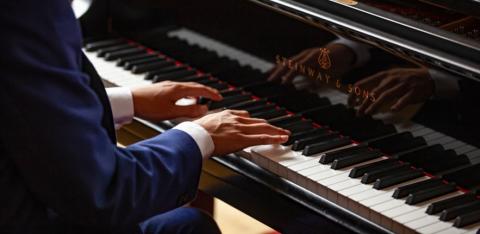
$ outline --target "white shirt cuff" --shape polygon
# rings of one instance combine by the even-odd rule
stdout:
[[[356,42],[342,37],[340,37],[330,43],[335,44],[341,44],[351,49],[354,53],[356,57],[356,59],[354,62],[353,67],[359,67],[364,65],[370,60],[371,56],[370,51],[371,47],[363,43]]]
[[[438,98],[451,98],[455,97],[458,93],[460,89],[459,87],[458,80],[455,76],[449,74],[438,70],[433,69],[429,69],[429,72],[430,76],[434,82],[435,88],[435,97]]]
[[[132,121],[134,114],[134,107],[132,94],[130,89],[125,87],[117,87],[113,88],[107,88],[106,91],[109,98],[113,116],[114,121],[116,130],[122,126],[122,125],[130,123]]]
[[[188,122],[183,122],[174,127],[173,129],[175,129],[183,131],[191,136],[194,140],[199,148],[201,152],[203,160],[204,159],[208,159],[211,155],[213,153],[214,149],[215,148],[214,143],[209,133],[201,126],[195,123],[186,121]]]

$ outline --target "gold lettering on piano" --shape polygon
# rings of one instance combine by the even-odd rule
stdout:
[[[314,80],[328,85],[349,94],[355,94],[355,96],[365,99],[369,99],[371,102],[375,102],[377,98],[373,93],[366,89],[362,89],[361,87],[355,86],[352,84],[343,84],[340,79],[332,79],[331,75],[326,72],[332,66],[330,58],[328,49],[322,48],[320,54],[318,58],[318,63],[321,69],[316,68],[296,61],[280,55],[275,56],[277,66],[282,66],[287,68],[292,71],[294,71],[300,75],[310,78]]]
[[[321,68],[325,70],[326,70],[330,69],[331,65],[330,53],[329,49],[325,48],[320,48],[320,53],[318,58],[318,62]]]
[[[357,1],[349,0],[335,0],[336,2],[346,5],[355,5],[359,3]]]

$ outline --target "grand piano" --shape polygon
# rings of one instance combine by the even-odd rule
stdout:
[[[476,0],[254,0],[161,1],[97,0],[82,6],[86,13],[80,17],[85,40],[84,50],[107,85],[131,87],[169,80],[181,82],[198,82],[222,91],[225,100],[216,103],[205,100],[183,100],[183,104],[194,101],[204,101],[212,111],[224,108],[248,110],[253,117],[266,119],[271,123],[291,130],[293,134],[287,144],[255,146],[230,155],[214,157],[204,164],[199,190],[230,204],[282,233],[476,233],[480,226],[480,144],[477,102],[480,77],[480,2]],[[355,110],[347,105],[348,94],[334,85],[312,85],[311,77],[290,60],[303,51],[321,49],[338,36],[366,47],[371,51],[370,60],[342,76],[341,86],[393,67],[422,67],[442,73],[445,78],[460,83],[458,93],[453,99],[438,100],[434,97],[394,114],[388,112],[367,116],[356,116]],[[117,132],[119,142],[126,145],[159,134],[183,120],[173,120],[155,123],[137,119]],[[267,80],[274,68],[281,66],[295,70],[297,76],[291,85]],[[327,71],[330,65],[327,50],[311,68],[331,81],[339,79]]]

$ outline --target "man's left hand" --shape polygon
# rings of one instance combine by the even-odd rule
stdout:
[[[208,110],[207,106],[203,105],[198,105],[180,106],[175,103],[180,99],[189,97],[194,98],[202,96],[217,101],[223,99],[218,90],[197,83],[189,82],[177,82],[165,81],[147,86],[136,88],[132,90],[133,101],[134,105],[134,112],[136,116],[152,121],[159,121],[177,118],[180,117],[188,117],[192,118],[199,117],[205,114]]]

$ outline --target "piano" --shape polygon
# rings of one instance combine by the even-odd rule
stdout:
[[[423,66],[443,72],[451,79],[465,80],[472,91],[480,81],[480,2],[476,0],[453,1],[449,0],[248,0],[160,1],[96,0],[80,18],[85,36],[84,51],[95,66],[107,85],[133,87],[169,80],[181,82],[197,82],[220,90],[225,100],[218,102],[204,100],[180,100],[186,102],[205,101],[212,112],[224,108],[248,110],[253,117],[268,119],[269,123],[292,130],[291,139],[286,144],[255,146],[230,155],[214,157],[205,163],[199,189],[224,201],[283,233],[477,233],[480,227],[480,143],[475,120],[460,125],[462,120],[475,118],[475,110],[447,117],[453,109],[427,103],[409,107],[406,115],[399,117],[388,113],[357,117],[354,110],[347,105],[347,94],[332,86],[313,88],[302,73],[290,85],[267,80],[271,69],[278,65],[278,57],[289,58],[309,48],[319,48],[339,36],[371,46],[381,59],[373,64],[362,67],[364,71],[348,73],[345,80],[353,79],[396,66]],[[126,144],[150,137],[169,129],[182,120],[173,120],[155,123],[136,118],[133,123],[121,129],[118,135],[120,143]],[[475,105],[476,100],[465,98],[451,105]],[[464,97],[476,97],[474,92]],[[325,62],[319,58],[319,67]]]

